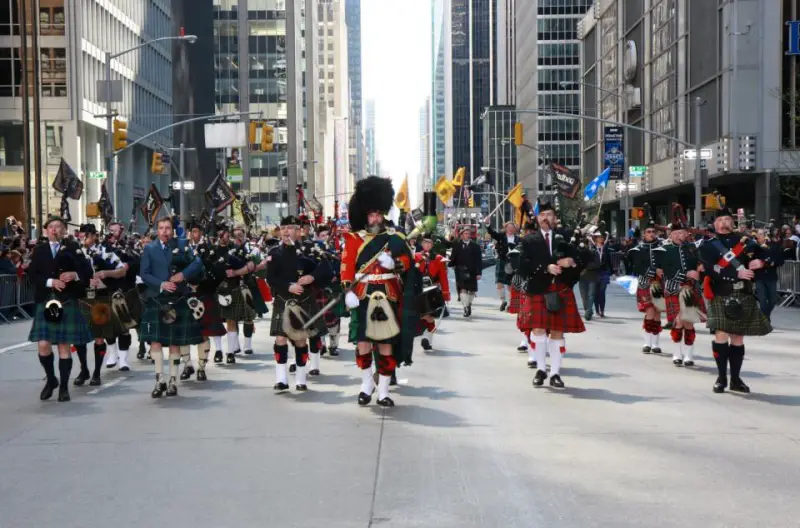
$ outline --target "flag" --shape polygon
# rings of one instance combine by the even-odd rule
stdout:
[[[457,170],[457,171],[454,177],[452,182],[451,182],[453,186],[459,187],[463,185],[465,176],[465,169],[466,168],[462,167]]]
[[[470,195],[468,199],[468,207],[470,208],[475,208],[474,195]]]
[[[538,216],[540,209],[538,199],[534,206],[533,210],[533,214],[535,217]]]
[[[232,217],[235,223],[241,224],[245,223],[245,217],[244,219],[242,201],[238,198],[233,201],[233,207],[232,205],[233,212]]]
[[[75,200],[79,200],[82,196],[83,184],[75,172],[63,158],[61,158],[58,171],[53,183],[53,188],[57,191],[62,193]]]
[[[206,191],[206,197],[216,213],[220,212],[230,205],[235,200],[235,194],[233,190],[224,180],[219,173]]]
[[[586,186],[584,197],[585,201],[592,200],[597,194],[600,188],[605,188],[608,184],[610,173],[610,167],[608,167],[604,170]]]
[[[437,195],[444,205],[447,205],[453,197],[456,191],[456,188],[451,181],[448,180],[446,176],[442,175],[439,179],[434,187],[434,191],[438,194]]]
[[[113,205],[108,194],[105,182],[103,182],[101,186],[101,193],[100,198],[98,202],[98,206],[100,211],[100,215],[106,225],[110,224],[114,217],[114,212]]]
[[[410,211],[409,199],[408,194],[409,194],[408,187],[408,175],[406,174],[405,178],[402,183],[399,190],[395,196],[395,205],[401,210],[406,212]]]
[[[521,207],[523,200],[523,190],[521,182],[516,184],[508,194],[507,201],[512,204],[515,208],[519,209]]]
[[[141,207],[142,214],[149,223],[152,224],[156,221],[156,214],[161,206],[165,203],[159,192],[155,184],[151,184],[151,186],[147,196]]]

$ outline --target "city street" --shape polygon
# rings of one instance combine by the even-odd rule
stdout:
[[[254,355],[232,366],[209,365],[207,383],[181,382],[177,398],[150,399],[153,377],[150,365],[133,358],[131,373],[104,372],[103,387],[71,388],[72,403],[39,402],[43,376],[33,344],[11,349],[27,339],[29,322],[0,327],[0,527],[116,527],[404,527],[566,527],[791,526],[800,518],[800,378],[800,310],[778,309],[774,334],[748,341],[743,377],[754,393],[714,395],[711,390],[716,374],[706,330],[698,332],[696,368],[674,368],[668,332],[662,333],[662,356],[641,354],[641,320],[632,297],[615,285],[609,288],[608,319],[588,322],[586,334],[570,336],[562,374],[567,389],[533,388],[512,315],[499,312],[492,276],[486,273],[471,321],[462,319],[460,306],[444,323],[431,354],[416,350],[414,366],[398,370],[399,385],[393,388],[394,409],[357,406],[359,379],[350,344],[337,359],[323,358],[321,378],[311,379],[308,393],[273,394],[274,372],[268,321],[257,323]]]

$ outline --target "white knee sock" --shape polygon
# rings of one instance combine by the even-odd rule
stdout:
[[[191,353],[191,349],[189,345],[180,347],[180,357],[183,362],[188,366],[192,365]]]
[[[238,336],[238,332],[233,331],[233,332],[229,331],[227,334],[228,342],[228,353],[233,353],[239,350]]]
[[[391,376],[379,375],[378,384],[378,399],[381,400],[389,396],[389,387]]]
[[[308,366],[301,366],[297,365],[295,375],[297,385],[306,385],[307,383],[306,374]]]
[[[222,351],[223,348],[222,343],[222,336],[213,336],[215,351]]]
[[[533,350],[533,357],[537,363],[537,367],[539,370],[546,371],[546,360],[548,344],[547,343],[547,335],[533,335],[532,333],[530,343]]]
[[[682,345],[681,343],[683,359],[686,361],[693,361],[693,345],[689,345],[684,343]]]
[[[659,348],[660,336],[660,334],[651,334],[651,343],[652,348]]]
[[[115,365],[118,361],[116,344],[107,344],[106,352],[105,356],[106,360],[106,365]]]
[[[169,376],[172,378],[177,377],[178,373],[179,364],[179,360],[181,356],[181,352],[179,351],[174,352],[170,351],[169,356]]]
[[[565,349],[565,343],[564,339],[550,339],[547,344],[548,350],[550,354],[551,366],[550,374],[551,376],[559,374],[563,356],[563,352]]]
[[[365,369],[360,369],[361,371],[362,382],[361,385],[360,392],[369,395],[371,395],[374,388],[374,382],[372,368],[367,368]]]
[[[288,364],[280,364],[276,363],[276,383],[282,383],[288,385]]]
[[[497,290],[498,292],[499,297],[504,303],[506,300],[506,291],[505,287],[502,288]]]
[[[340,328],[341,324],[338,323],[334,326],[328,328],[329,338],[329,348],[338,348]]]
[[[119,349],[118,352],[119,361],[118,362],[118,367],[120,368],[125,367],[129,367],[128,360],[127,362],[128,354],[128,350],[123,350]]]
[[[523,346],[526,350],[527,349],[529,348],[527,336],[523,334],[519,347],[522,348]]]
[[[252,337],[245,337],[244,340],[244,346],[245,350],[252,350]]]
[[[644,346],[652,348],[653,336],[653,334],[652,334],[646,330],[644,332]]]
[[[310,370],[319,370],[320,362],[320,354],[319,352],[315,353],[310,351],[309,356]]]
[[[163,375],[163,350],[156,350],[155,348],[151,348],[150,352],[151,354],[151,359],[154,361],[155,373],[160,376]]]

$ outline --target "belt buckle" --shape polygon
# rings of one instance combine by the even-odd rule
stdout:
[[[739,291],[744,289],[745,285],[746,284],[742,281],[740,281],[733,284],[733,290],[735,291]]]
[[[90,300],[94,300],[96,297],[96,293],[94,289],[89,289],[86,294],[87,299]]]

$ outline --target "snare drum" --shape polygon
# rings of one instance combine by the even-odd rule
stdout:
[[[439,285],[435,285],[423,289],[422,293],[417,296],[416,301],[416,305],[420,316],[433,315],[437,317],[446,304],[445,303],[442,291]]]

